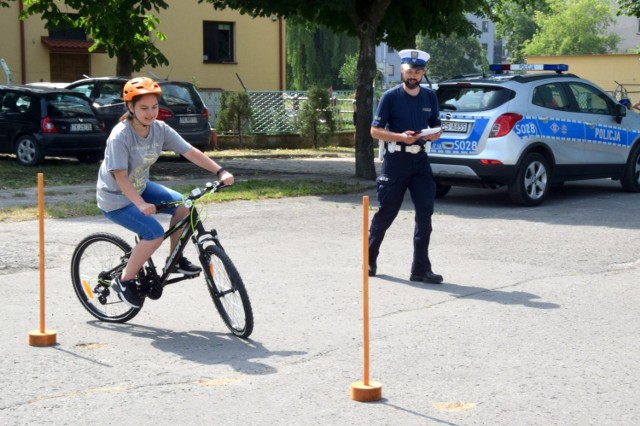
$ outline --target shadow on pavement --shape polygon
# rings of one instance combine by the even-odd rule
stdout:
[[[395,283],[403,284],[418,288],[448,293],[458,299],[464,298],[490,302],[494,302],[506,305],[522,305],[526,307],[541,309],[557,309],[561,306],[555,303],[536,301],[540,298],[539,296],[528,292],[516,291],[509,292],[498,289],[490,289],[474,286],[468,286],[444,282],[443,284],[430,284],[414,282],[408,280],[382,274],[378,274],[376,278]]]
[[[127,334],[132,336],[150,339],[152,346],[162,351],[176,354],[186,360],[202,364],[228,364],[237,371],[246,374],[261,375],[277,373],[275,368],[258,360],[274,357],[284,357],[306,355],[305,351],[270,351],[262,344],[250,339],[244,340],[234,337],[228,333],[194,330],[186,332],[176,332],[171,330],[134,324],[121,324],[105,323],[97,321],[87,321],[89,325],[106,330],[114,331]]]

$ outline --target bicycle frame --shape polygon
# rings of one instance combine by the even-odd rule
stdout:
[[[197,246],[201,263],[205,263],[202,258],[203,247],[205,243],[212,242],[221,247],[221,245],[216,230],[206,231],[200,217],[195,205],[191,205],[188,215],[166,231],[163,238],[165,240],[184,227],[180,236],[178,243],[168,258],[162,273],[159,277],[152,258],[148,259],[149,270],[145,271],[147,273],[151,272],[155,280],[163,287],[167,285],[187,279],[198,277],[196,276],[185,276],[169,279],[171,271],[190,240]]]
[[[145,266],[142,267],[144,281],[152,286],[155,285],[161,288],[167,285],[188,279],[196,278],[200,274],[188,276],[186,275],[170,279],[171,271],[177,262],[190,240],[196,245],[199,254],[199,258],[203,268],[207,263],[203,255],[204,245],[212,243],[222,248],[216,229],[208,231],[205,229],[195,205],[194,201],[203,196],[207,193],[216,191],[222,187],[221,183],[217,182],[213,184],[209,184],[202,190],[198,188],[194,189],[191,195],[179,203],[189,207],[189,214],[175,224],[164,233],[163,240],[165,240],[175,233],[182,229],[182,233],[176,246],[172,251],[165,265],[161,275],[159,275],[155,264],[151,256],[147,261]],[[125,255],[122,264],[114,269],[122,269],[128,261],[130,252]],[[156,205],[156,212],[170,206],[166,203]]]

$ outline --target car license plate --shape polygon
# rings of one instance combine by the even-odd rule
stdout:
[[[72,123],[71,126],[71,131],[74,132],[89,131],[93,130],[93,127],[91,123]]]
[[[179,117],[179,123],[182,124],[196,124],[198,120],[198,117],[196,116],[181,116],[183,117]]]
[[[441,121],[441,127],[444,132],[459,133],[467,133],[468,129],[468,122],[450,121]]]

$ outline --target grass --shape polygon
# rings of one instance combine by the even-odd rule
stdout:
[[[360,184],[355,184],[336,181],[302,180],[291,181],[271,180],[250,180],[248,181],[238,182],[231,187],[223,189],[220,193],[210,194],[204,197],[206,203],[245,200],[277,199],[279,198],[298,197],[316,195],[340,195],[356,193],[366,190],[369,186]],[[178,189],[179,192],[188,192],[191,188],[187,188],[183,187]]]
[[[19,164],[13,155],[0,155],[0,190],[30,188],[37,186],[37,174],[42,172],[46,187],[85,184],[95,182],[100,164],[83,164],[73,159],[55,158],[48,158],[42,165],[35,167],[26,167]],[[206,154],[217,160],[247,158],[286,158],[351,155],[355,152],[353,148],[328,147],[316,150],[310,149],[288,150],[281,149],[259,150],[237,150],[207,151]],[[175,161],[176,154],[171,153],[164,153],[159,161]],[[153,168],[150,178],[154,179]]]
[[[216,194],[210,194],[202,199],[202,203],[206,204],[240,200],[256,200],[319,195],[334,195],[360,193],[369,188],[374,184],[361,184],[336,181],[300,180],[250,180],[238,182]],[[49,218],[54,218],[58,219],[99,215],[100,212],[96,205],[95,200],[91,199],[86,201],[76,202],[61,202],[45,203],[44,217]],[[38,207],[13,207],[0,209],[0,222],[11,222],[33,220],[38,218]],[[189,193],[195,186],[181,186],[173,188],[182,193]]]
[[[37,174],[41,172],[44,176],[46,186],[74,185],[86,183],[96,179],[99,166],[98,164],[82,164],[74,160],[60,159],[52,159],[37,167],[26,167],[19,164],[13,156],[5,155],[0,155],[0,190],[30,188],[37,186]]]
[[[210,203],[240,200],[255,200],[319,195],[334,195],[358,193],[370,188],[373,184],[299,179],[295,180],[242,180],[218,193],[209,195],[202,200],[206,204]],[[0,190],[14,190],[24,188],[33,188],[37,186],[37,173],[44,173],[45,188],[56,186],[70,186],[84,184],[94,184],[98,173],[99,164],[82,164],[74,160],[58,158],[47,159],[44,164],[38,167],[25,167],[18,164],[13,156],[0,154]],[[238,150],[208,151],[207,154],[223,163],[225,159],[248,158],[269,158],[326,157],[353,155],[353,148],[324,148],[317,150]],[[44,216],[48,218],[65,218],[100,215],[93,196],[86,200],[84,196],[81,200],[73,202],[69,201],[46,202]],[[38,218],[38,208],[34,207],[14,207],[0,209],[0,222],[34,220]],[[167,169],[162,167],[162,162],[177,162],[175,154],[163,154],[158,164],[158,177],[166,178]],[[64,190],[45,190],[45,196],[68,195],[74,193]],[[191,192],[193,185],[172,188],[182,193]],[[13,192],[14,197],[24,197],[27,193]],[[151,178],[156,178],[152,167]]]
[[[76,202],[58,202],[45,204],[44,218],[66,218],[98,215],[100,212],[96,205],[95,200],[90,201]],[[34,220],[38,218],[38,206],[28,207],[24,207],[20,207],[0,208],[0,222],[14,222]]]

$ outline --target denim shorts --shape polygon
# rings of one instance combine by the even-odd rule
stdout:
[[[144,240],[152,240],[164,236],[164,228],[154,216],[146,216],[133,204],[129,204],[128,206],[108,212],[102,211],[105,217],[133,232]],[[183,199],[183,195],[175,191],[160,184],[148,181],[146,185],[146,189],[142,192],[141,196],[147,203],[156,204],[163,202],[179,201]],[[176,207],[168,207],[159,213],[173,215],[176,211]]]

